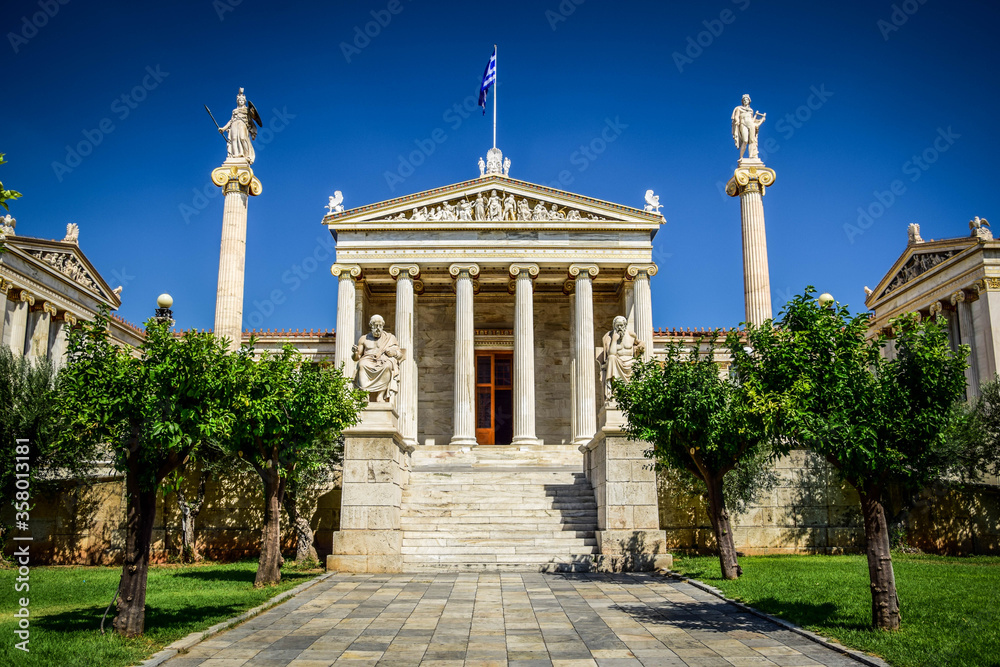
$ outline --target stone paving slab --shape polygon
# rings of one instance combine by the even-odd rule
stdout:
[[[324,667],[335,665],[437,666],[574,667],[660,666],[667,667],[798,667],[803,666],[856,667],[860,662],[737,608],[688,583],[669,580],[655,574],[431,573],[423,574],[337,574],[312,587],[292,599],[165,662],[168,667]]]

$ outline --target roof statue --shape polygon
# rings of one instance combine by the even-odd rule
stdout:
[[[761,112],[754,112],[750,106],[751,98],[747,93],[742,96],[742,104],[734,109],[732,115],[732,134],[736,147],[740,149],[740,160],[744,158],[744,153],[748,151],[748,159],[759,161],[757,139],[760,125],[764,122],[766,114]]]
[[[659,202],[659,196],[655,195],[653,189],[646,190],[645,199],[645,205],[644,210],[651,213],[660,214],[660,209],[662,206]]]
[[[919,224],[915,223],[911,223],[908,227],[908,240],[909,244],[919,244],[924,242],[920,234],[920,228]]]
[[[244,93],[244,88],[240,87],[237,97],[237,107],[233,110],[230,121],[217,130],[224,135],[228,130],[227,145],[227,155],[229,159],[244,159],[249,164],[253,164],[255,157],[255,152],[251,141],[257,137],[257,128],[263,125],[259,114],[252,102],[248,101]]]
[[[15,236],[16,219],[8,214],[1,218],[0,219],[0,236]]]
[[[969,225],[971,232],[971,236],[986,240],[993,240],[992,232],[986,228],[990,227],[988,221],[975,215],[974,219],[969,221]]]
[[[342,191],[336,190],[333,196],[329,196],[329,202],[327,206],[328,213],[340,213],[344,211],[343,200],[344,202]]]
[[[79,226],[75,223],[68,223],[66,229],[66,234],[64,238],[63,237],[63,242],[70,242],[78,244],[79,242]]]

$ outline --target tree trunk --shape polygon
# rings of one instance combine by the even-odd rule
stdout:
[[[280,513],[284,491],[285,479],[279,476],[275,466],[271,465],[259,470],[264,486],[265,506],[261,553],[254,586],[259,587],[276,584],[280,581],[281,550],[280,537]]]
[[[134,637],[143,634],[147,580],[152,530],[155,520],[157,494],[155,487],[144,491],[139,488],[138,461],[131,460],[127,471],[126,486],[128,492],[127,503],[126,544],[123,567],[117,602],[117,612],[112,625],[118,633],[126,637]]]
[[[195,525],[196,519],[202,507],[205,496],[206,482],[206,475],[200,471],[199,478],[197,501],[189,501],[184,494],[183,481],[177,490],[177,499],[181,515],[182,533],[182,546],[181,559],[185,562],[194,562],[200,560],[195,538]]]
[[[313,543],[314,536],[309,519],[315,511],[315,502],[310,503],[310,510],[304,515],[300,513],[298,507],[299,496],[298,489],[294,492],[286,488],[283,503],[296,536],[296,551],[295,560],[300,563],[307,561],[318,561],[318,555]]]
[[[878,629],[895,630],[899,628],[901,618],[891,558],[889,534],[883,506],[881,502],[881,490],[875,484],[869,484],[857,489],[861,500],[866,540],[866,553],[868,562],[872,600],[872,625]]]
[[[709,512],[717,543],[722,574],[725,579],[736,579],[742,575],[742,569],[738,563],[736,550],[732,534],[729,515],[725,505],[725,501],[723,489],[723,473],[714,476],[706,475],[705,480],[708,490]]]

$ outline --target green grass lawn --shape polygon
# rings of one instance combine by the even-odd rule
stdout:
[[[871,630],[871,602],[866,558],[861,555],[837,556],[758,556],[739,559],[745,574],[737,581],[723,581],[717,557],[680,557],[675,560],[674,570],[718,588],[728,596],[852,647],[880,656],[896,667],[963,667],[1000,665],[1000,613],[1000,557],[955,558],[893,553],[893,560],[903,624],[897,633]]]
[[[80,666],[122,667],[137,664],[166,645],[192,632],[206,628],[265,602],[272,597],[317,575],[319,571],[303,572],[283,569],[281,584],[271,588],[253,589],[257,562],[151,567],[148,580],[145,636],[127,641],[110,631],[113,607],[105,624],[106,636],[99,633],[100,618],[117,588],[121,567],[33,567],[30,572],[30,591],[18,593],[14,590],[17,573],[13,568],[0,571],[0,665],[49,666],[71,667]],[[21,596],[30,598],[30,652],[26,654],[14,647],[17,624],[12,615],[17,609],[16,602]]]

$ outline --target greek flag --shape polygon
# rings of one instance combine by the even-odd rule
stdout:
[[[496,45],[484,73],[479,96],[479,106],[483,107],[483,116],[486,112],[486,98],[490,88],[496,81]]]

